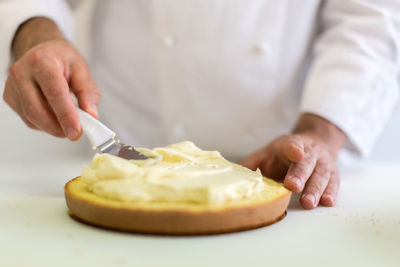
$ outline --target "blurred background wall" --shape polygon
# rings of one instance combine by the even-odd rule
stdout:
[[[45,161],[50,161],[56,158],[66,159],[72,156],[77,157],[83,157],[89,159],[91,154],[88,149],[89,145],[85,137],[76,142],[70,142],[65,139],[59,139],[40,132],[28,129],[14,112],[1,99],[0,104],[0,133],[1,137],[0,144],[1,151],[0,156],[0,163],[6,164],[10,162],[20,161],[21,163],[39,158]],[[398,104],[385,130],[380,137],[371,156],[365,160],[372,161],[400,162],[400,105]],[[90,55],[90,41],[88,37],[90,26],[91,13],[93,9],[93,4],[95,0],[84,0],[75,11],[76,17],[76,33],[73,41],[87,59]],[[5,77],[0,77],[0,83],[3,90],[4,87]]]

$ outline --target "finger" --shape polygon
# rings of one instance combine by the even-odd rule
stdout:
[[[71,66],[72,73],[70,81],[71,89],[76,96],[80,107],[98,119],[98,106],[100,98],[100,92],[94,81],[86,64],[80,64],[76,63]]]
[[[266,177],[271,178],[277,180],[283,180],[284,177],[287,171],[287,165],[281,161],[277,159],[275,155],[271,154],[270,150],[264,148],[252,154],[248,157],[239,163],[240,164],[254,171],[258,168],[262,173]]]
[[[328,162],[323,160],[318,160],[315,166],[315,168],[311,176],[307,181],[301,197],[300,201],[302,205],[305,209],[312,209],[316,207],[320,201],[321,196],[328,184],[330,176],[330,167]]]
[[[332,171],[330,177],[329,182],[325,190],[322,195],[321,199],[320,200],[321,205],[326,206],[334,206],[336,203],[336,201],[340,185],[340,179],[338,174],[336,170]]]
[[[61,129],[53,113],[49,110],[47,101],[44,98],[38,87],[34,83],[29,77],[25,77],[18,80],[17,82],[14,78],[13,81],[15,88],[19,88],[15,91],[18,92],[20,107],[22,116],[23,120],[30,123],[35,127],[44,131],[57,137],[64,137],[63,131]]]
[[[264,154],[265,152],[261,150],[258,150],[240,162],[238,163],[241,165],[250,169],[254,171],[259,167],[264,158]]]
[[[36,72],[34,77],[47,101],[51,107],[64,133],[70,140],[75,140],[79,139],[81,132],[80,123],[78,115],[70,93],[68,84],[60,68],[55,64],[44,65]]]
[[[278,141],[275,146],[275,150],[284,158],[292,162],[298,162],[302,160],[304,156],[304,145],[302,140],[298,138],[294,135],[286,135],[281,137]]]
[[[9,77],[6,82],[6,86],[4,90],[3,97],[4,100],[11,108],[13,110],[17,113],[28,127],[32,129],[37,129],[37,127],[35,126],[25,118],[19,103],[19,97],[17,93],[16,94],[16,90],[12,84],[12,79]]]
[[[315,151],[309,150],[311,149],[306,148],[303,160],[297,163],[292,163],[289,167],[288,171],[285,177],[284,183],[285,187],[294,192],[298,193],[302,191],[305,183],[309,178],[313,171],[316,164],[316,160]]]

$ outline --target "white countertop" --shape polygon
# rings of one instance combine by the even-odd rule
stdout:
[[[19,266],[151,266],[318,266],[400,266],[400,164],[361,164],[341,171],[342,182],[339,200],[335,208],[320,207],[309,212],[300,208],[297,201],[298,196],[294,196],[286,218],[280,222],[271,226],[245,232],[212,236],[188,237],[175,237],[144,235],[117,232],[93,227],[76,222],[68,216],[63,194],[63,185],[70,179],[80,174],[82,165],[87,160],[79,159],[61,161],[56,159],[50,162],[11,163],[0,162],[0,266],[8,267]]]

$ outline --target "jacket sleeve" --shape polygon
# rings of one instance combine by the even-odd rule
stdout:
[[[311,67],[305,83],[301,104],[300,111],[313,113],[330,121],[340,128],[349,138],[345,147],[349,150],[365,156],[369,154],[377,138],[384,127],[396,103],[399,87],[398,79],[400,58],[400,0],[330,0],[324,2],[321,8],[320,21],[321,27],[313,46]]]
[[[67,39],[71,39],[73,30],[73,14],[67,2],[63,0],[0,0],[0,34],[1,32],[0,41],[0,78],[5,78],[12,60],[11,48],[11,44],[15,34],[21,24],[32,17],[41,16],[50,18],[57,24]]]

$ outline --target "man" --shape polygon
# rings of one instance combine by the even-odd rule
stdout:
[[[399,69],[399,4],[397,0],[374,1],[370,0],[282,1],[262,0],[240,1],[218,1],[212,0],[194,1],[97,1],[93,20],[91,69],[73,45],[67,41],[71,27],[71,15],[68,6],[61,0],[16,0],[0,2],[0,24],[5,35],[1,45],[4,56],[11,53],[14,58],[4,90],[4,99],[11,108],[16,111],[28,126],[56,136],[77,140],[81,134],[80,124],[70,92],[76,96],[80,107],[97,117],[100,93],[91,75],[91,70],[102,93],[102,120],[118,132],[124,142],[142,146],[164,145],[186,139],[192,140],[202,148],[219,150],[230,159],[246,158],[240,162],[251,169],[260,168],[264,175],[274,178],[284,178],[285,187],[295,192],[303,192],[300,201],[304,208],[311,209],[320,204],[327,206],[335,205],[339,187],[339,178],[336,165],[337,154],[342,147],[366,155],[383,127],[396,101],[398,86],[396,79]]]

